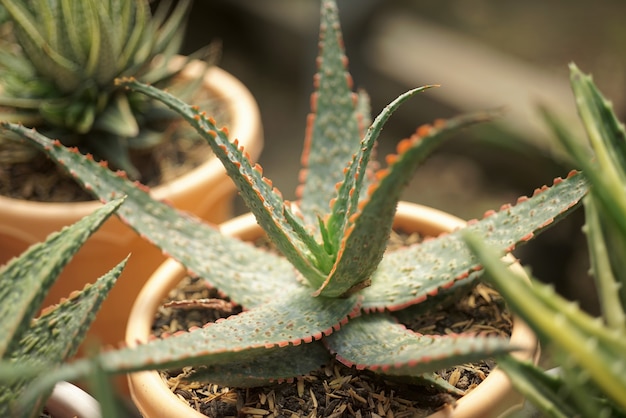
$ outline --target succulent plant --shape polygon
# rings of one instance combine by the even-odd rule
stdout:
[[[184,31],[184,24],[191,5],[191,0],[178,1],[173,9],[168,1],[160,2],[153,15],[147,0],[131,1],[117,0],[101,2],[96,0],[76,1],[29,1],[1,0],[1,4],[8,14],[14,41],[0,41],[0,118],[34,127],[53,136],[61,138],[65,145],[78,147],[110,162],[113,167],[125,170],[132,178],[139,178],[139,173],[130,160],[129,152],[130,148],[144,148],[152,146],[162,138],[162,120],[175,116],[163,107],[141,95],[115,86],[114,79],[121,76],[133,76],[145,82],[164,88],[172,86],[172,79],[183,67],[173,68],[169,60],[179,49]],[[15,142],[9,138],[0,138],[0,152],[5,163],[31,159],[35,150],[16,147]],[[179,86],[177,94],[189,94],[194,90],[192,86]],[[187,59],[203,56],[206,52],[200,51]]]
[[[484,276],[498,289],[509,304],[537,333],[550,356],[559,366],[559,374],[549,374],[538,368],[506,356],[499,362],[512,379],[514,385],[548,416],[555,417],[602,417],[626,416],[626,192],[626,155],[624,127],[618,120],[610,104],[601,94],[591,79],[572,64],[570,68],[571,82],[579,113],[591,145],[592,152],[570,133],[544,108],[544,114],[568,153],[589,179],[591,192],[583,199],[586,220],[583,230],[587,237],[592,274],[595,281],[602,313],[602,318],[595,318],[581,310],[577,305],[557,294],[552,287],[534,280],[531,286],[500,264],[497,254],[476,237],[470,236],[466,238],[488,273]]]
[[[72,294],[58,304],[45,309],[40,316],[36,317],[45,296],[54,283],[61,270],[87,239],[119,206],[122,200],[118,199],[106,205],[74,224],[49,236],[45,242],[33,245],[21,255],[0,268],[0,313],[3,319],[0,327],[0,357],[5,365],[17,365],[17,374],[12,384],[2,385],[0,392],[0,416],[39,416],[48,393],[42,393],[32,402],[18,410],[16,400],[25,392],[35,376],[34,372],[40,373],[43,366],[51,367],[63,363],[73,356],[84,337],[100,306],[125,265],[125,260],[95,282]],[[6,380],[5,370],[0,369],[0,375]]]
[[[514,350],[506,339],[473,335],[438,336],[414,334],[396,322],[392,313],[432,301],[432,297],[475,282],[481,274],[478,263],[465,246],[458,231],[385,254],[400,193],[416,168],[439,143],[461,128],[489,119],[489,112],[463,116],[419,128],[413,136],[398,143],[397,153],[386,158],[387,167],[379,169],[372,158],[374,145],[385,122],[397,107],[429,86],[408,91],[389,104],[370,125],[367,97],[352,91],[335,2],[322,0],[319,66],[312,98],[312,111],[307,120],[302,187],[297,202],[287,202],[263,175],[261,167],[251,162],[236,141],[229,140],[227,128],[219,128],[196,107],[187,104],[165,92],[132,79],[120,79],[120,85],[161,101],[185,118],[205,138],[237,186],[244,200],[280,255],[220,233],[214,228],[151,198],[144,188],[137,187],[122,176],[105,170],[95,162],[33,131],[11,123],[2,123],[3,128],[19,134],[43,150],[103,201],[127,196],[116,215],[212,286],[244,307],[244,312],[195,330],[98,355],[99,367],[112,374],[196,364],[203,379],[230,386],[254,386],[302,375],[328,362],[333,354],[347,365],[370,369],[388,376],[409,376],[436,382],[450,391],[450,387],[434,379],[433,372],[446,366],[485,358]],[[588,189],[585,178],[573,171],[564,179],[556,179],[553,186],[540,188],[532,195],[466,226],[504,252],[540,233],[574,208]],[[42,387],[56,379],[80,377],[92,368],[90,361],[77,361],[39,379]]]

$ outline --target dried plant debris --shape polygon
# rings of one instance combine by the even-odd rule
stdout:
[[[251,389],[232,389],[220,387],[216,385],[181,384],[185,371],[179,376],[166,378],[174,393],[190,404],[193,408],[210,417],[344,417],[412,417],[426,415],[434,410],[421,405],[438,405],[455,401],[449,395],[437,393],[429,393],[423,389],[417,390],[410,386],[384,381],[374,374],[352,370],[334,361],[325,367],[292,382]]]

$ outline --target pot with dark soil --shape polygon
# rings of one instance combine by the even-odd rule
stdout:
[[[235,189],[225,176],[221,165],[204,141],[175,114],[153,100],[115,85],[115,77],[132,76],[194,101],[230,129],[252,156],[258,156],[262,146],[260,115],[255,100],[245,86],[230,74],[206,62],[215,59],[215,47],[208,47],[188,57],[176,55],[191,2],[179,2],[170,12],[163,3],[151,15],[147,1],[78,2],[76,10],[57,10],[61,3],[45,2],[49,15],[25,2],[2,2],[9,13],[9,21],[1,29],[7,33],[1,54],[11,52],[11,57],[0,64],[0,119],[18,122],[58,139],[63,143],[104,162],[113,170],[122,170],[133,179],[152,188],[152,196],[217,224],[231,217]],[[5,132],[0,137],[0,265],[55,231],[75,222],[101,205],[64,170],[52,162],[41,152]],[[133,301],[146,278],[166,258],[157,249],[146,243],[118,219],[112,217],[85,246],[65,270],[42,305],[47,306],[87,283],[86,271],[101,274],[129,253],[133,254],[122,280],[105,304],[90,333],[103,343],[113,344],[123,339],[125,322]],[[31,48],[39,35],[47,42],[46,47]],[[40,31],[49,29],[55,33],[32,33],[29,22]],[[99,56],[84,55],[84,51],[102,51]],[[59,21],[44,25],[50,15]],[[81,26],[89,36],[73,31]],[[104,65],[116,56],[114,66]],[[75,49],[75,45],[83,45],[86,50]]]
[[[449,385],[448,392],[425,385],[410,384],[391,377],[382,377],[372,372],[349,367],[332,358],[327,364],[289,382],[275,383],[252,389],[227,387],[193,380],[193,370],[188,367],[170,371],[136,373],[129,376],[133,399],[145,417],[196,416],[319,416],[358,416],[423,416],[427,416],[442,408],[438,416],[447,416],[454,411],[454,416],[496,417],[506,410],[519,406],[522,400],[499,369],[494,369],[493,359],[481,362],[463,364],[438,371],[436,375]],[[147,282],[136,302],[130,317],[126,336],[129,344],[201,326],[241,312],[241,307],[222,297],[216,289],[208,287],[204,280],[190,277],[182,266],[173,260],[167,260]],[[523,323],[512,318],[496,292],[481,284],[460,290],[453,299],[435,301],[433,311],[420,314],[423,308],[399,311],[395,318],[417,333],[436,335],[474,333],[510,338],[513,344],[528,348],[517,356],[521,359],[534,360],[537,339]],[[430,237],[454,230],[464,225],[463,221],[445,213],[415,204],[400,203],[393,228],[406,232],[400,235],[393,232],[388,251],[417,243],[423,233]],[[252,215],[248,214],[223,224],[221,229],[230,235],[257,242],[262,231]]]
[[[151,300],[152,308],[134,305],[149,316],[144,334],[147,338],[157,307],[187,271],[243,308],[241,312],[200,327],[159,338],[136,341],[132,335],[126,347],[105,351],[91,359],[77,360],[41,377],[40,387],[61,378],[80,378],[97,368],[105,372],[160,376],[147,370],[172,370],[192,367],[191,379],[231,388],[258,388],[276,382],[302,379],[301,393],[306,392],[306,378],[321,370],[340,380],[333,358],[348,368],[367,371],[361,376],[373,376],[370,386],[381,380],[420,382],[441,392],[459,392],[434,372],[451,368],[449,380],[461,380],[463,364],[487,361],[512,352],[532,358],[536,346],[530,342],[476,332],[435,334],[435,329],[422,327],[417,334],[395,319],[410,309],[409,318],[426,317],[440,302],[459,299],[482,278],[481,266],[465,244],[464,234],[477,235],[503,257],[569,213],[587,192],[587,181],[575,171],[511,205],[506,205],[465,226],[461,222],[427,221],[416,228],[400,224],[404,205],[399,205],[401,193],[416,168],[442,141],[460,129],[493,117],[485,113],[466,115],[420,127],[412,136],[398,143],[397,152],[386,157],[384,169],[372,159],[379,132],[391,114],[401,103],[428,87],[414,89],[398,97],[370,123],[368,100],[364,93],[354,94],[346,63],[335,1],[323,0],[319,63],[306,131],[302,173],[297,202],[287,202],[238,143],[229,139],[228,130],[220,129],[212,118],[168,93],[132,79],[119,80],[122,85],[161,101],[177,112],[204,137],[225,168],[275,252],[248,242],[261,236],[260,229],[234,234],[228,222],[217,229],[151,198],[147,193],[92,161],[55,144],[46,137],[9,123],[0,126],[19,134],[65,166],[87,187],[104,201],[125,196],[117,214],[181,265],[178,277]],[[388,252],[393,225],[401,232],[417,232],[427,239]],[[132,384],[135,397],[145,388],[144,383]],[[491,376],[499,376],[494,372],[471,393],[479,393]],[[370,402],[355,387],[352,397]],[[262,396],[268,405],[276,399],[268,393]],[[157,412],[166,410],[163,405],[155,403]],[[314,392],[310,402],[321,404]],[[436,218],[450,218],[435,211]],[[224,301],[207,300],[208,305]]]

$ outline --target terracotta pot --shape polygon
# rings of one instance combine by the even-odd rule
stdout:
[[[56,384],[52,394],[46,403],[46,409],[53,418],[101,418],[101,414],[99,405],[93,397],[79,388],[67,382],[60,382]]]
[[[186,274],[186,270],[177,262],[169,258],[159,268],[148,281],[133,306],[126,333],[126,342],[130,345],[136,345],[138,341],[147,341],[151,334],[151,326],[158,308],[164,299]],[[505,411],[521,406],[523,399],[513,389],[505,374],[496,368],[484,382],[458,401],[454,409],[441,410],[431,418],[458,417],[477,417],[484,418],[497,417]],[[172,393],[155,370],[130,374],[128,378],[133,401],[145,418],[184,416],[190,418],[201,418],[206,416],[194,410]],[[401,202],[393,225],[406,231],[413,231],[430,236],[436,236],[443,232],[448,232],[464,225],[464,221],[446,213],[416,204]],[[254,218],[250,213],[223,223],[220,227],[223,233],[245,240],[252,240],[258,237],[261,231]],[[525,324],[516,318],[511,339],[513,343],[527,349],[519,354],[520,358],[534,359],[537,353],[538,342],[536,337]],[[514,268],[522,268],[518,264]]]
[[[133,231],[113,216],[87,242],[65,269],[46,299],[42,307],[58,302],[63,297],[91,282],[114,266],[129,254],[132,254],[124,272],[104,304],[89,332],[89,336],[104,344],[115,344],[123,340],[126,321],[132,304],[145,281],[165,258],[161,251],[144,241]],[[0,196],[0,264],[21,253],[31,244],[42,241],[51,233],[77,221],[101,205],[98,201],[65,203],[51,203],[24,201]],[[169,201],[176,207],[193,213],[211,222],[218,223],[231,217],[235,187],[226,175],[222,165],[217,159],[211,158],[207,162],[188,173],[168,183],[153,188],[152,193],[157,199]],[[212,66],[205,76],[203,86],[214,94],[217,99],[223,101],[231,119],[229,130],[233,138],[237,138],[254,160],[259,156],[263,142],[260,115],[256,102],[245,86],[233,76],[221,69]],[[182,77],[195,78],[201,76],[205,64],[195,60],[183,70]]]

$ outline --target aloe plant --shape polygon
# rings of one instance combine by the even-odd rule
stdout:
[[[65,145],[74,146],[110,162],[113,167],[125,170],[132,178],[139,178],[139,172],[130,159],[129,149],[152,147],[164,138],[159,123],[174,116],[156,103],[140,95],[114,86],[115,77],[132,76],[161,87],[175,87],[179,94],[190,94],[199,83],[200,78],[187,87],[173,86],[172,79],[181,69],[171,68],[170,59],[179,50],[191,1],[179,1],[172,9],[170,2],[160,2],[152,15],[148,0],[130,1],[119,0],[107,1],[90,0],[82,1],[33,1],[2,0],[0,4],[6,9],[16,42],[0,41],[0,118],[35,127],[53,136],[61,138]],[[17,147],[9,137],[0,139],[0,150],[4,163],[32,159],[35,151]],[[206,49],[186,58],[204,57]]]
[[[550,286],[534,281],[531,286],[502,266],[496,253],[476,237],[466,237],[472,249],[480,258],[487,272],[485,276],[501,293],[513,309],[537,332],[550,355],[559,365],[560,374],[548,374],[540,369],[508,357],[501,359],[502,368],[512,377],[513,384],[548,416],[557,417],[579,416],[584,417],[626,416],[626,258],[626,162],[625,133],[611,106],[594,84],[590,76],[584,75],[573,63],[570,67],[571,82],[579,113],[591,145],[592,152],[559,124],[556,118],[544,109],[546,119],[572,158],[583,170],[590,183],[590,193],[583,199],[586,222],[583,230],[587,237],[592,272],[595,282],[602,311],[602,318],[594,318],[556,293]]]
[[[439,336],[414,334],[396,322],[394,312],[432,302],[432,296],[445,294],[455,284],[471,286],[480,276],[478,261],[465,246],[458,231],[385,254],[397,204],[410,176],[430,152],[457,130],[491,118],[491,113],[466,115],[419,128],[414,135],[400,142],[396,154],[386,157],[387,167],[380,169],[372,159],[373,147],[385,122],[400,104],[431,86],[414,89],[398,97],[369,124],[367,96],[354,94],[347,69],[336,5],[332,0],[321,1],[320,51],[311,112],[307,120],[303,173],[298,202],[286,202],[239,145],[228,138],[228,131],[194,107],[165,92],[132,79],[119,80],[120,85],[159,100],[183,116],[210,144],[256,219],[281,254],[275,254],[223,234],[216,229],[155,200],[142,188],[38,133],[8,122],[1,126],[20,135],[43,150],[103,201],[127,196],[116,215],[212,286],[244,307],[244,312],[199,329],[98,355],[98,364],[105,372],[118,373],[192,365],[200,366],[197,377],[228,386],[254,386],[302,375],[328,362],[332,355],[344,363],[390,376],[409,376],[434,382],[449,390],[454,390],[435,378],[432,372],[447,366],[489,357],[516,349],[505,339],[472,335]],[[587,181],[576,171],[554,181],[554,186],[538,188],[532,197],[523,197],[514,205],[507,205],[466,227],[506,252],[525,242],[574,209],[587,190]],[[57,379],[78,377],[92,370],[92,363],[80,360],[38,380],[42,388]]]
[[[83,219],[57,233],[52,234],[45,242],[33,245],[21,255],[0,268],[0,314],[3,318],[0,324],[0,357],[5,364],[17,366],[16,377],[11,385],[2,385],[0,392],[0,416],[39,416],[48,393],[42,393],[32,402],[18,408],[17,400],[26,390],[35,377],[33,370],[38,372],[48,371],[72,357],[83,339],[101,304],[123,269],[125,260],[95,282],[72,294],[58,304],[44,310],[40,316],[36,317],[45,296],[54,283],[61,270],[87,239],[121,204],[121,199],[109,203]],[[6,378],[0,368],[0,376]]]

